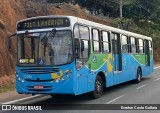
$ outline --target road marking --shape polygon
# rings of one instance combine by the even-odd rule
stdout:
[[[135,89],[137,89],[137,90],[146,86],[148,84],[145,84],[141,86]]]
[[[106,103],[107,104],[109,104],[125,96],[126,95],[122,95]]]
[[[156,69],[160,68],[160,66],[158,66],[156,67],[153,68]]]
[[[15,100],[7,102],[1,103],[4,104],[12,104],[17,102],[24,101],[30,99],[32,99],[43,96],[41,95],[34,95],[36,96],[32,96],[28,97]]]
[[[159,80],[160,80],[160,78],[158,78],[154,80],[155,82]]]

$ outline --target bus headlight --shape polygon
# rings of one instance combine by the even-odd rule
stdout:
[[[63,81],[67,80],[63,77],[60,79]]]
[[[18,80],[21,81],[21,79],[22,78],[18,77]]]
[[[61,79],[63,81],[68,80],[66,79],[70,78],[71,74],[71,71],[69,70],[67,70],[64,75]]]
[[[19,81],[23,83],[24,81],[24,79],[21,79],[18,75],[18,73],[16,76]]]
[[[23,83],[24,81],[22,78],[21,82]]]
[[[71,75],[65,75],[60,79],[63,81],[67,80],[70,76]]]

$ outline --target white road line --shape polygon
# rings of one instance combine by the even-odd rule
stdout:
[[[148,84],[144,84],[144,85],[139,86],[141,87],[136,88],[137,90],[146,86]]]
[[[154,80],[155,82],[159,80],[160,80],[160,78],[158,78]]]
[[[34,99],[34,98],[42,96],[43,95],[34,95],[36,96],[32,96],[28,97],[15,100],[7,102],[1,103],[4,104],[12,104],[20,101],[24,101],[30,99]]]
[[[122,95],[106,103],[107,104],[109,104],[125,96],[126,95]]]
[[[160,68],[160,66],[158,66],[156,67],[153,68],[156,69]]]

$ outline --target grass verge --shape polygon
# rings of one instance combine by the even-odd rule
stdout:
[[[8,84],[4,85],[0,85],[0,93],[3,93],[15,90],[15,84]]]

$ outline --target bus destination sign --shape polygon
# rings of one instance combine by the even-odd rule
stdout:
[[[68,27],[70,26],[70,22],[68,18],[36,18],[38,19],[33,19],[20,22],[17,24],[17,31],[27,30],[38,29],[50,28],[59,27]]]

